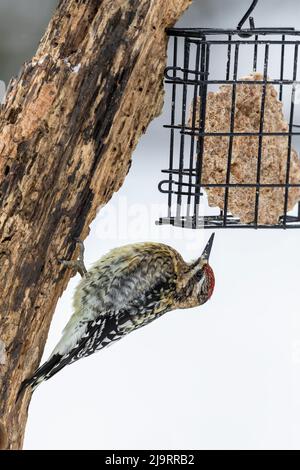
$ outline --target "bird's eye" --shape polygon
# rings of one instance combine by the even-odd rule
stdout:
[[[195,276],[197,281],[200,281],[202,279],[203,275],[203,271],[201,270],[199,270],[196,274]]]

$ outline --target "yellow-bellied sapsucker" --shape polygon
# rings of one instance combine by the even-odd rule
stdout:
[[[62,261],[65,265],[75,267],[82,274],[82,279],[76,290],[74,298],[74,313],[65,328],[61,339],[47,362],[37,369],[33,376],[22,383],[18,397],[29,385],[34,390],[42,381],[47,380],[67,365],[112,344],[134,330],[146,325],[167,312],[175,309],[195,307],[204,304],[212,295],[215,283],[213,270],[208,263],[214,237],[214,233],[210,238],[200,258],[190,263],[186,263],[178,252],[169,246],[158,243],[138,243],[114,249],[104,256],[87,272],[83,260],[84,249],[82,243],[79,261]]]

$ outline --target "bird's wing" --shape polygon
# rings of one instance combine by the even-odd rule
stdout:
[[[42,381],[50,378],[67,365],[72,363],[81,358],[88,356],[120,339],[126,334],[149,323],[171,309],[172,303],[172,293],[176,288],[176,273],[174,269],[174,260],[171,254],[162,256],[161,247],[158,247],[157,256],[154,249],[151,245],[150,256],[143,259],[139,256],[135,257],[129,252],[130,263],[125,257],[122,270],[110,272],[113,266],[114,259],[107,258],[108,267],[105,276],[110,281],[103,284],[103,278],[100,277],[98,286],[91,286],[95,291],[91,293],[89,283],[94,283],[95,276],[87,277],[82,286],[82,290],[85,295],[84,300],[86,311],[90,300],[91,306],[96,305],[100,307],[93,320],[90,315],[73,315],[64,331],[64,335],[48,361],[39,368],[32,377],[24,382],[23,389],[30,385],[34,388]],[[100,269],[105,272],[103,265]],[[89,295],[84,293],[89,291]]]
[[[101,349],[110,345],[132,331],[148,324],[170,309],[171,305],[171,301],[166,298],[162,298],[162,292],[170,291],[175,288],[175,284],[174,280],[163,280],[159,278],[149,291],[145,292],[143,296],[137,295],[130,305],[116,312],[111,312],[101,313],[96,320],[88,322],[86,326],[85,332],[74,347],[64,355],[61,358],[58,364],[51,369],[51,376],[66,365],[74,362],[82,357],[86,357]]]
[[[177,264],[175,258],[176,256],[174,250],[167,246],[153,243],[145,243],[126,246],[113,250],[99,260],[82,280],[75,292],[74,301],[74,308],[75,316],[82,321],[83,314],[89,321],[94,313],[94,319],[98,316],[100,312],[117,311],[125,307],[132,307],[133,302],[140,303],[144,303],[143,296],[154,288],[160,284],[165,284],[176,276],[175,267]],[[84,310],[89,313],[86,316]]]
[[[86,332],[80,339],[76,345],[66,354],[62,355],[58,353],[54,353],[49,359],[36,370],[33,376],[23,381],[19,390],[17,397],[17,401],[29,385],[34,390],[41,382],[50,378],[67,365],[85,356],[92,354],[96,349],[92,349],[102,344],[101,347],[105,347],[111,341],[115,341],[121,337],[110,339],[113,331],[114,319],[113,315],[101,315],[97,320],[89,322],[86,328]],[[107,344],[105,344],[105,339],[107,340]]]

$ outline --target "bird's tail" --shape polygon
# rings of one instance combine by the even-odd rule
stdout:
[[[25,379],[22,383],[20,387],[17,395],[16,402],[21,398],[29,386],[33,392],[44,380],[47,380],[61,369],[54,367],[58,365],[62,357],[61,355],[55,354],[46,362],[42,366],[37,369],[32,377]]]

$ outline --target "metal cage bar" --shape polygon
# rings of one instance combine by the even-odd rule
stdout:
[[[189,186],[190,190],[187,201],[187,211],[186,216],[188,221],[191,216],[192,193],[193,171],[194,156],[195,150],[195,145],[196,141],[195,140],[196,135],[194,132],[191,138],[190,154],[189,169]],[[194,86],[193,100],[192,113],[192,129],[195,129],[197,114],[197,104],[198,90],[198,86],[196,83]],[[196,50],[195,67],[196,72],[200,70],[201,50],[199,43]]]
[[[197,228],[197,221],[199,217],[200,206],[201,188],[203,161],[202,161],[204,148],[205,130],[206,111],[207,89],[207,85],[204,80],[200,87],[200,92],[199,94],[201,106],[199,116],[199,137],[197,150],[196,169],[196,180],[199,185],[199,191],[195,194],[194,209],[194,217],[193,224],[194,228]],[[209,72],[210,49],[208,44],[207,46],[204,40],[201,46],[201,72],[202,76],[207,76]]]
[[[264,82],[262,88],[261,108],[260,115],[259,131],[260,135],[259,136],[258,148],[257,171],[256,182],[257,184],[255,202],[255,217],[254,222],[256,229],[258,225],[259,210],[260,188],[260,182],[262,158],[263,131],[264,127],[265,107],[266,102],[267,80],[268,71],[269,55],[269,44],[265,44],[264,63]]]
[[[170,146],[169,167],[172,171],[173,168],[174,152],[174,144],[175,132],[173,127],[175,123],[176,103],[176,84],[174,83],[172,87],[171,117],[171,121],[170,140]],[[171,217],[172,193],[172,175],[170,172],[169,177],[169,185],[168,208],[168,217]],[[176,73],[175,69],[177,64],[177,60],[178,40],[176,36],[174,37],[173,54],[173,59],[174,69],[173,73],[176,78]]]
[[[293,213],[288,212],[290,188],[300,188],[300,183],[290,183],[291,169],[291,160],[294,136],[300,136],[300,125],[295,120],[295,101],[298,71],[298,57],[300,38],[300,31],[296,31],[292,28],[255,28],[252,20],[250,29],[184,29],[172,28],[167,30],[169,36],[173,37],[173,46],[172,63],[165,69],[165,84],[172,89],[171,120],[164,127],[170,130],[169,168],[162,170],[166,177],[159,183],[159,190],[168,197],[168,207],[167,216],[160,219],[157,223],[192,228],[300,228],[300,203]],[[240,62],[244,64],[249,56],[249,73],[262,71],[262,79],[251,79],[251,85],[260,85],[262,89],[259,120],[258,129],[240,132],[235,124],[237,86],[249,84],[249,80],[244,80],[240,70]],[[252,137],[258,144],[256,177],[254,181],[238,183],[231,181],[233,148],[237,138]],[[263,145],[267,137],[287,139],[286,177],[285,182],[265,183],[261,176],[262,163],[264,158]],[[231,105],[228,132],[207,130],[206,121],[208,95],[211,90],[224,85],[232,85]],[[205,152],[205,142],[208,137],[225,138],[228,143],[227,162],[224,183],[202,183],[204,158],[209,158]],[[267,90],[269,86],[274,86],[278,91],[278,99],[289,106],[288,130],[274,129],[265,129],[264,120]],[[283,190],[284,196],[283,210],[277,224],[265,224],[260,222],[260,208],[261,190],[276,188]],[[254,192],[253,212],[254,216],[252,223],[243,223],[235,216],[230,213],[230,192],[238,188],[252,188]],[[205,204],[205,189],[218,188],[222,189],[224,196],[223,207],[209,208],[207,215],[200,215],[201,204]],[[224,56],[224,74],[214,72],[215,56],[223,63],[220,50]],[[272,53],[276,55],[279,64],[277,76],[268,70],[272,67]],[[293,60],[291,73],[289,61]]]
[[[239,44],[236,44],[235,47],[234,68],[233,75],[233,81],[235,82],[232,88],[231,112],[230,115],[230,124],[228,154],[227,160],[226,183],[224,202],[224,207],[223,222],[224,228],[227,224],[227,220],[229,189],[231,169],[231,165],[233,145],[233,138],[232,133],[234,132],[235,122],[235,117],[236,95],[236,83],[238,71],[239,48]]]
[[[292,131],[294,119],[295,95],[295,86],[293,86],[291,97],[290,114],[289,126],[288,149],[287,161],[286,172],[286,185],[285,190],[284,211],[284,215],[283,222],[285,229],[287,224],[287,218],[288,198],[289,190],[290,168],[291,161],[292,143]],[[293,78],[295,84],[297,77],[298,55],[298,45],[296,43],[294,53],[294,59]],[[300,203],[299,206],[300,209]]]

